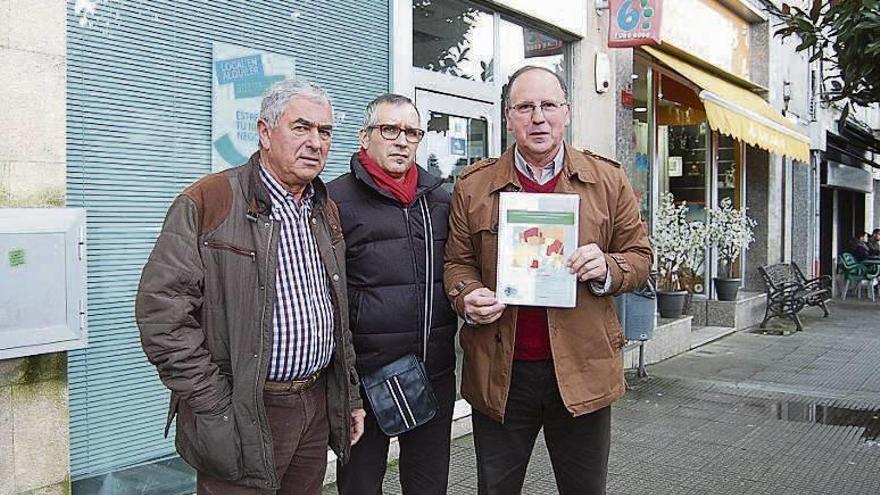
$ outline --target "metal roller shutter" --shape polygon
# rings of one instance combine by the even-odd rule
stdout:
[[[133,317],[134,298],[140,271],[161,226],[166,209],[178,192],[211,170],[212,41],[220,41],[295,56],[298,76],[316,81],[330,93],[342,122],[338,123],[325,180],[348,170],[348,155],[356,149],[360,115],[367,102],[390,87],[389,2],[329,1],[194,1],[101,1],[92,24],[83,26],[68,1],[67,205],[88,208],[88,279],[90,347],[69,355],[71,454],[71,478],[85,478],[174,455],[173,441],[162,438],[168,395],[142,353]]]

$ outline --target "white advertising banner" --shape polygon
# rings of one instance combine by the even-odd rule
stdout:
[[[212,134],[212,170],[216,172],[245,163],[251,154],[257,150],[258,140],[256,124],[262,97],[268,88],[274,83],[295,77],[295,57],[282,55],[220,42],[213,42]]]

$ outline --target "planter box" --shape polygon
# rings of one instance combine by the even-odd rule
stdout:
[[[732,327],[739,331],[760,324],[764,315],[766,304],[766,294],[761,292],[745,292],[741,291],[736,301],[706,300],[706,326]]]
[[[703,326],[707,326],[707,302],[708,298],[704,295],[697,294],[692,296],[687,313],[693,317],[692,325],[695,327]]]
[[[692,316],[686,316],[676,319],[659,319],[652,339],[645,343],[645,364],[651,364],[659,362],[689,350],[691,343]],[[633,345],[631,349],[626,349],[623,354],[624,368],[634,368],[638,366],[638,356],[639,350],[637,345]]]
[[[757,325],[763,320],[766,303],[766,295],[762,292],[750,292],[740,291],[736,301],[719,301],[700,295],[693,296],[687,313],[694,317],[693,325],[697,327],[704,326],[733,327],[737,331]]]

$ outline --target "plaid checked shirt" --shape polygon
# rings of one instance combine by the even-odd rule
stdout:
[[[314,193],[311,185],[304,191],[298,206],[295,198],[260,165],[260,176],[269,193],[272,202],[271,217],[280,227],[280,236],[278,249],[273,322],[273,341],[268,380],[273,381],[287,381],[305,378],[329,365],[334,346],[333,329],[334,324],[332,298],[325,269],[318,250],[309,222]]]

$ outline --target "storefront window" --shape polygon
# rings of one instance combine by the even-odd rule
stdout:
[[[651,191],[651,177],[650,168],[651,161],[650,144],[650,87],[649,80],[651,73],[647,65],[640,60],[635,59],[632,77],[633,112],[633,130],[632,143],[634,151],[633,164],[626,169],[635,194],[639,203],[642,220],[650,219]]]
[[[716,140],[718,144],[716,155],[717,157],[717,175],[716,179],[717,195],[717,201],[720,203],[724,198],[729,198],[734,206],[738,207],[740,204],[740,185],[739,174],[742,169],[740,165],[741,157],[740,147],[740,142],[728,136],[719,134]]]
[[[672,193],[676,201],[687,203],[690,220],[706,221],[706,209],[710,199],[709,191],[710,177],[708,173],[711,169],[710,158],[711,132],[706,121],[705,111],[696,93],[689,86],[664,75],[658,78],[659,84],[656,107],[658,128],[657,137],[662,179],[660,189]],[[684,284],[693,293],[703,293],[705,289],[705,260],[692,271],[681,278]]]
[[[475,81],[489,82],[494,80],[493,71],[494,43],[495,35],[493,14],[480,10],[470,3],[456,0],[413,0],[413,66]]]
[[[542,32],[502,19],[500,23],[500,49],[499,60],[501,81],[505,82],[502,94],[506,94],[506,80],[517,70],[526,65],[532,65],[547,68],[566,79],[565,68],[566,63],[565,54],[566,45],[563,40]],[[506,128],[506,112],[502,112],[502,134],[501,138],[502,150],[506,148],[515,141],[512,135]]]
[[[427,125],[427,132],[422,144],[429,152],[427,156],[426,167],[429,172],[445,180],[444,188],[451,192],[454,183],[464,167],[488,156],[488,126],[485,119],[463,117],[450,115],[439,112],[431,112]]]

